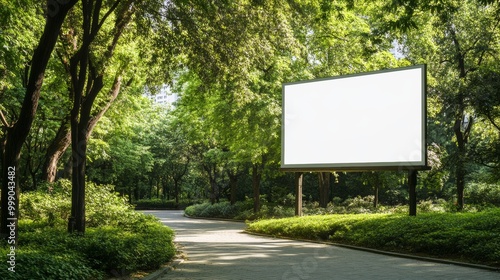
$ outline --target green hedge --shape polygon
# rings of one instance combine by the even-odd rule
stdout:
[[[280,205],[262,205],[260,211],[255,214],[253,210],[253,200],[248,199],[244,201],[239,201],[232,205],[228,201],[212,204],[208,202],[200,204],[196,204],[188,207],[184,210],[186,215],[194,217],[202,217],[223,218],[241,220],[253,220],[261,218],[294,216],[294,209],[289,207],[284,207]]]
[[[152,198],[150,199],[141,199],[134,202],[133,203],[135,207],[135,209],[184,209],[190,205],[201,202],[202,201],[184,199],[179,201],[179,203],[176,203],[175,200],[169,200],[157,198]]]
[[[500,209],[492,209],[483,212],[473,213],[424,213],[415,217],[399,214],[354,214],[309,216],[278,219],[262,220],[248,225],[248,231],[286,237],[329,241],[385,250],[413,253],[456,259],[496,266],[500,266]]]

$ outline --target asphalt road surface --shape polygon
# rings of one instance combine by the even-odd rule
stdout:
[[[397,257],[321,244],[256,236],[243,233],[245,223],[185,218],[182,211],[143,211],[159,217],[163,223],[176,231],[175,242],[182,246],[182,250],[187,256],[187,260],[160,278],[162,280],[210,279],[219,280],[256,280],[267,279],[292,280],[313,279],[317,280],[330,279],[368,279],[372,280],[381,279],[385,280],[400,279],[458,279],[469,280],[473,279],[484,280],[494,279],[500,280],[500,273],[481,269]]]

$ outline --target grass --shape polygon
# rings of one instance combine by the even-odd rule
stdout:
[[[500,210],[499,208],[475,213],[423,213],[413,217],[403,214],[345,214],[323,215],[261,220],[248,225],[248,231],[282,237],[327,241],[383,250],[437,257],[493,266],[500,267]]]

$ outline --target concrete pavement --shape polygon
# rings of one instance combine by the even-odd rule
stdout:
[[[176,231],[175,242],[181,245],[183,251],[187,256],[187,260],[166,274],[156,279],[163,280],[182,280],[193,279],[235,280],[276,279],[282,280],[323,279],[382,279],[386,280],[397,279],[476,279],[481,280],[500,279],[500,273],[481,269],[390,256],[356,250],[329,245],[249,235],[242,232],[246,224],[236,222],[194,219],[183,217],[183,211],[143,211],[159,217],[163,223]]]

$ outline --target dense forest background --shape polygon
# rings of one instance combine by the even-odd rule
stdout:
[[[207,1],[203,0],[137,1],[64,1],[0,0],[0,102],[2,170],[15,164],[20,192],[31,192],[62,177],[72,179],[74,193],[82,181],[112,185],[133,203],[145,199],[174,200],[176,204],[209,199],[213,203],[223,200],[235,201],[254,199],[256,210],[263,203],[286,203],[294,189],[295,174],[280,172],[281,95],[282,83],[421,64],[428,64],[428,150],[430,171],[420,172],[417,194],[419,200],[444,199],[461,211],[467,204],[500,206],[500,5],[499,1],[471,0],[382,1],[261,0]],[[389,205],[405,204],[408,199],[406,172],[382,172],[350,173],[306,173],[303,192],[305,201],[318,201],[324,206],[357,196],[374,195],[374,202]],[[165,84],[179,97],[171,106],[155,106],[144,94],[157,94]],[[45,51],[46,65],[36,59],[45,43],[46,34],[55,34],[52,48]],[[50,24],[69,5],[58,29]],[[7,176],[2,176],[2,185],[6,186]],[[17,160],[12,153],[19,148]]]

